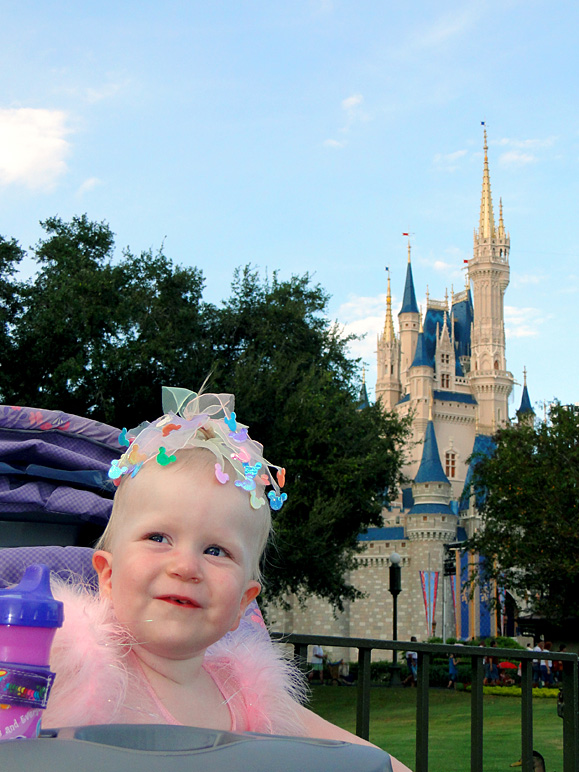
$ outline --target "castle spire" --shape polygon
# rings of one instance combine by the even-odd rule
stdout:
[[[523,418],[535,415],[530,399],[527,387],[527,371],[525,366],[523,371],[524,377],[524,381],[521,402],[520,406],[517,412],[517,415],[520,422]]]
[[[416,483],[424,483],[441,482],[449,485],[448,479],[442,467],[432,418],[429,417],[425,434],[421,460],[419,468],[414,481]],[[428,408],[432,409],[431,404]]]
[[[502,196],[500,199],[499,217],[498,236],[499,239],[505,239],[505,233],[503,217],[503,213]]]
[[[390,342],[395,339],[395,333],[392,312],[392,308],[391,287],[389,270],[387,267],[386,269],[388,273],[387,286],[386,313],[384,331],[384,337],[385,341]]]
[[[405,286],[402,307],[399,314],[406,313],[418,313],[418,307],[415,292],[412,272],[410,246],[410,241],[408,244],[408,261]]]
[[[479,227],[479,231],[478,235],[479,239],[490,239],[495,237],[495,228],[492,201],[488,157],[487,131],[485,127],[484,132],[484,162],[482,192],[481,201]]]

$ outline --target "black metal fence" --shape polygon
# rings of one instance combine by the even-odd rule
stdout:
[[[418,670],[416,724],[416,759],[415,772],[428,772],[429,702],[429,673],[433,656],[454,654],[462,658],[470,657],[472,662],[471,711],[471,772],[483,772],[483,658],[489,656],[521,662],[521,742],[522,772],[533,772],[533,749],[532,660],[537,658],[563,661],[562,682],[564,705],[563,730],[563,772],[579,772],[579,679],[577,654],[536,652],[525,650],[420,643],[371,639],[273,633],[271,638],[293,645],[295,658],[302,664],[307,662],[307,645],[315,645],[358,649],[358,663],[356,735],[369,740],[370,704],[370,674],[371,654],[373,650],[400,651],[416,651],[418,655]]]

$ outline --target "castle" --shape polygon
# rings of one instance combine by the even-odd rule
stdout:
[[[504,226],[501,200],[497,225],[494,219],[485,128],[483,180],[478,230],[474,233],[473,257],[468,261],[466,289],[442,301],[427,298],[424,318],[417,305],[409,243],[405,285],[396,334],[392,309],[390,276],[388,280],[384,330],[378,335],[376,397],[385,410],[412,415],[412,436],[408,447],[405,474],[412,483],[389,509],[383,511],[384,526],[359,535],[364,547],[350,581],[366,595],[364,599],[348,604],[336,618],[326,601],[312,597],[304,610],[289,598],[290,611],[275,610],[272,617],[275,629],[316,634],[392,639],[392,599],[387,587],[391,552],[400,554],[402,590],[398,600],[398,639],[409,640],[412,634],[422,641],[434,635],[466,639],[478,635],[514,634],[513,598],[505,597],[501,615],[492,610],[483,593],[471,598],[460,588],[479,558],[456,549],[478,526],[478,516],[471,499],[463,494],[469,475],[469,456],[490,447],[491,436],[508,418],[508,400],[515,380],[507,368],[504,321],[504,295],[509,283],[510,237]],[[519,415],[532,412],[525,380]],[[364,384],[361,396],[361,410],[368,398]]]

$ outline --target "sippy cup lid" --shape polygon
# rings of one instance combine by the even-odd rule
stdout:
[[[50,586],[50,571],[47,565],[41,564],[34,564],[27,568],[19,584],[11,588],[0,590],[0,625],[11,625],[31,627],[55,628],[63,626],[63,603],[54,599]]]

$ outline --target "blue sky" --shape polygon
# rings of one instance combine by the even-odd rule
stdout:
[[[376,333],[383,326],[386,284],[385,265],[390,265],[395,312],[400,306],[407,256],[405,231],[411,231],[417,299],[424,304],[427,285],[433,299],[464,286],[463,261],[471,255],[473,229],[478,223],[483,161],[481,121],[486,120],[495,215],[502,196],[505,225],[511,236],[511,282],[506,295],[507,363],[519,383],[526,365],[531,401],[578,402],[579,249],[575,229],[579,196],[579,134],[577,33],[579,8],[575,2],[494,0],[394,3],[381,0],[199,0],[152,2],[53,2],[0,2],[0,232],[29,248],[41,236],[39,221],[56,214],[66,219],[86,211],[91,219],[109,221],[120,249],[128,244],[135,252],[162,244],[174,262],[201,267],[206,277],[206,299],[216,302],[227,296],[234,266],[250,263],[283,276],[310,271],[332,296],[330,314],[350,331],[368,334],[353,350],[366,361],[369,391],[374,393]],[[512,410],[519,406],[521,387],[515,387]]]

